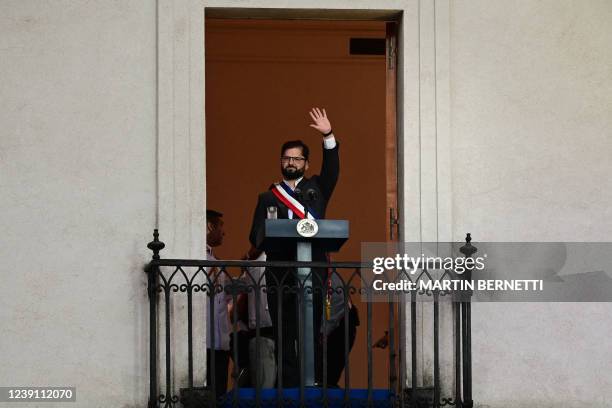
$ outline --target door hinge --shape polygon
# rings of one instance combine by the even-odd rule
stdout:
[[[388,37],[387,40],[387,60],[388,58],[387,64],[388,70],[393,70],[395,69],[396,61],[397,47],[396,42],[396,37],[392,36],[394,37]]]
[[[389,208],[389,216],[390,236],[390,240],[394,240],[394,229],[398,228],[397,229],[398,234],[396,235],[399,235],[399,214],[396,215],[396,210],[395,212],[394,208]]]

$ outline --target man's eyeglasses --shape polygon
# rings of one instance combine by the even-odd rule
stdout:
[[[284,163],[289,163],[292,161],[296,163],[300,163],[300,164],[305,161],[305,158],[303,157],[296,157],[286,156],[282,156],[281,158],[281,162]]]

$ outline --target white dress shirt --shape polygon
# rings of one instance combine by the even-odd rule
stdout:
[[[230,342],[230,335],[232,331],[232,326],[230,322],[228,311],[228,307],[232,302],[232,296],[224,291],[214,294],[215,314],[214,328],[215,338],[214,350],[230,350],[229,344]],[[210,306],[208,309],[208,323],[207,348],[211,348],[211,322]],[[230,282],[229,278],[224,274],[221,274],[215,283],[224,287]],[[212,252],[212,248],[207,245],[207,260],[217,260]],[[206,268],[206,272],[210,274],[212,268]],[[214,281],[214,277],[209,275],[211,280]]]
[[[266,291],[264,289],[266,286],[265,271],[265,267],[249,267],[248,270],[249,274],[244,273],[240,280],[249,285],[260,285],[259,307],[260,319],[260,328],[268,327],[272,327],[272,322],[268,308],[267,295]],[[248,310],[249,320],[248,324],[250,329],[256,329],[256,295],[255,290],[248,292]],[[266,261],[266,255],[263,251],[255,261]]]

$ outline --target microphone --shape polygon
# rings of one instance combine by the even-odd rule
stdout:
[[[313,202],[317,200],[318,200],[318,194],[316,190],[311,188],[306,191],[307,201],[309,202]]]

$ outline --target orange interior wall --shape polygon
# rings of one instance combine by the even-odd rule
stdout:
[[[360,260],[360,242],[384,241],[388,212],[385,199],[385,56],[349,56],[349,38],[354,37],[385,37],[385,22],[249,20],[207,20],[205,36],[206,72],[206,155],[207,207],[223,212],[227,234],[224,245],[215,251],[219,259],[238,259],[249,249],[248,236],[257,195],[268,188],[271,183],[281,180],[279,157],[281,144],[286,140],[303,139],[311,148],[310,175],[318,174],[321,163],[321,135],[307,125],[311,122],[307,111],[316,106],[326,109],[340,146],[341,166],[340,178],[327,212],[327,219],[349,219],[351,238],[333,260]],[[357,297],[354,301],[360,309],[361,324],[356,344],[351,356],[351,383],[353,387],[366,386],[365,344],[366,308]],[[375,350],[376,370],[375,386],[387,386],[387,351]],[[375,305],[374,341],[383,334],[389,306]]]

